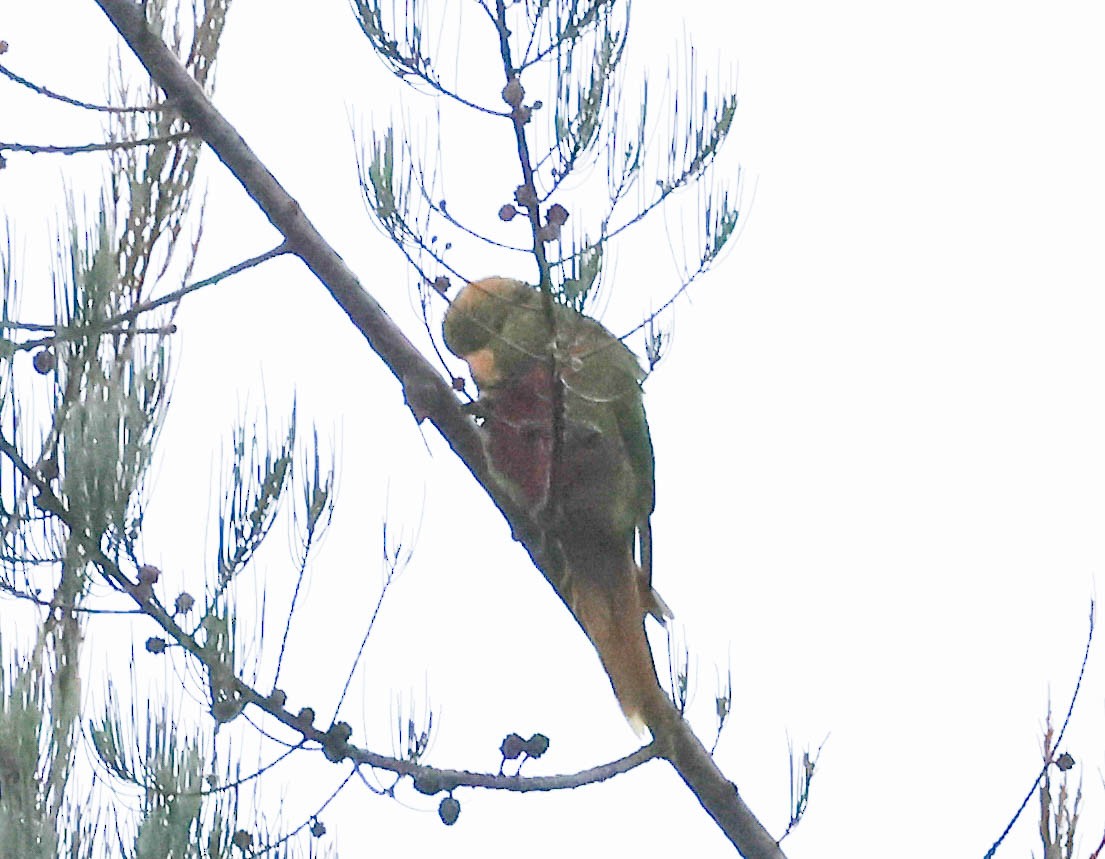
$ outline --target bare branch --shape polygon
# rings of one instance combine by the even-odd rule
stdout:
[[[333,728],[323,731],[314,726],[312,717],[305,720],[303,711],[295,715],[285,708],[282,697],[262,694],[235,675],[220,680],[245,705],[255,706],[308,741],[317,743],[334,763],[345,760],[413,778],[419,792],[432,794],[462,786],[522,792],[558,790],[599,782],[628,771],[658,756],[655,743],[615,761],[571,774],[528,777],[435,768],[361,749],[348,743],[348,734],[338,741]],[[81,540],[89,559],[112,585],[132,597],[140,612],[150,616],[182,649],[211,669],[212,649],[182,628],[141,579],[133,580],[93,541],[81,532],[71,513],[19,454],[7,438],[0,432],[0,451],[26,479],[33,483],[42,494],[43,507],[67,525],[77,539]]]
[[[1093,639],[1095,624],[1095,602],[1091,599],[1089,615],[1089,627],[1082,662],[1067,712],[1060,730],[1051,747],[1056,748],[1060,745],[1073,714],[1074,709],[1083,681]],[[1046,758],[1043,766],[1024,799],[1008,823],[1006,827],[985,855],[985,859],[991,859],[996,853],[998,848],[1007,836],[1046,776],[1049,768],[1053,763],[1050,758]]]
[[[66,96],[34,83],[18,75],[0,63],[0,74],[44,97],[87,110],[109,113],[132,113],[156,111],[165,109],[166,105],[162,103],[156,103],[145,106],[119,106],[91,103]]]
[[[77,145],[42,145],[0,142],[0,158],[3,152],[22,152],[32,154],[63,154],[67,155],[94,152],[118,151],[150,146],[155,146],[182,141],[192,136],[192,132],[185,131],[171,134],[132,140],[109,141],[102,143],[93,143]]]

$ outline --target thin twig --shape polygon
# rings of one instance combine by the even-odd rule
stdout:
[[[235,264],[212,276],[185,286],[158,298],[140,303],[126,311],[105,321],[104,325],[110,327],[134,320],[139,315],[180,300],[185,296],[207,286],[213,285],[227,278],[272,259],[291,252],[286,241],[265,252]]]
[[[114,106],[87,102],[66,96],[34,83],[15,73],[0,63],[0,74],[42,96],[84,109],[100,112],[121,114],[159,111],[166,108],[166,103],[158,103],[147,106]]]
[[[194,136],[190,130],[171,134],[140,139],[66,146],[56,145],[40,145],[0,142],[0,152],[22,152],[32,154],[77,154],[93,152],[126,150],[146,146],[162,145],[177,142]]]
[[[412,550],[407,551],[405,558],[400,558],[401,544],[394,557],[389,553],[388,542],[387,519],[386,514],[382,524],[382,547],[383,559],[386,565],[386,571],[380,593],[367,625],[363,636],[334,709],[335,720],[347,695],[357,668],[379,616],[386,594],[396,578],[410,561]]]
[[[326,809],[358,771],[355,766],[321,804],[311,816],[306,818],[299,826],[285,833],[275,841],[258,847],[247,854],[243,850],[243,854],[251,859],[264,856],[277,855],[276,848],[285,843],[317,820],[318,815]]]
[[[1091,599],[1089,617],[1089,628],[1081,666],[1068,709],[1067,713],[1053,747],[1058,748],[1071,719],[1075,705],[1080,691],[1089,657],[1094,634],[1095,618],[1095,603]],[[1043,779],[1053,761],[1047,760],[1044,764],[1024,799],[1004,830],[985,855],[985,859],[991,859],[1033,797],[1040,783]]]

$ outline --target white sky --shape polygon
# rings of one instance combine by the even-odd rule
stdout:
[[[718,749],[719,763],[771,831],[781,832],[787,813],[786,741],[825,746],[807,818],[785,844],[789,857],[983,855],[1033,781],[1048,693],[1063,713],[1077,672],[1105,545],[1105,259],[1105,127],[1101,115],[1103,13],[1097,3],[696,2],[681,12],[705,70],[736,68],[741,102],[725,168],[743,165],[749,215],[739,242],[676,310],[674,351],[645,387],[658,464],[656,582],[691,644],[700,678],[691,718],[709,741],[715,667],[732,660],[735,713]],[[293,703],[328,715],[378,589],[379,521],[387,501],[392,529],[420,530],[414,561],[390,594],[353,697],[354,739],[386,752],[394,693],[431,694],[441,725],[429,763],[493,771],[504,734],[546,732],[553,748],[530,774],[570,771],[627,753],[634,745],[590,647],[432,428],[417,433],[396,384],[300,264],[281,260],[200,294],[181,311],[176,385],[145,546],[175,587],[197,586],[212,518],[219,446],[235,416],[267,402],[278,415],[297,389],[300,414],[340,440],[340,498],[333,530],[314,571],[283,683]],[[419,336],[409,274],[364,214],[356,184],[350,131],[430,104],[385,75],[342,3],[236,0],[221,56],[216,102],[376,296],[414,338]],[[731,856],[727,844],[670,770],[656,763],[610,784],[538,798],[461,792],[462,817],[451,830],[436,821],[436,801],[408,794],[410,810],[353,786],[324,817],[345,858],[402,848],[413,855],[593,855],[597,844],[635,855]],[[9,67],[59,91],[98,100],[112,38],[91,0],[1,2],[0,27]],[[504,130],[445,117],[446,196],[490,227],[517,180],[500,155]],[[205,235],[198,277],[275,245],[273,230],[210,157]],[[1105,665],[1095,656],[1065,745],[1080,763],[1086,794],[1080,855],[1089,855],[1105,828]],[[12,156],[0,180],[0,204],[30,254],[44,238],[72,159]],[[649,238],[621,246],[611,282],[611,318],[637,318],[672,282],[666,246]],[[96,124],[0,85],[0,139],[47,143],[93,140]],[[660,80],[684,25],[670,5],[636,4],[634,59]],[[340,775],[321,759],[269,774],[274,793],[289,782],[289,804],[321,802]],[[290,584],[280,536],[258,571],[277,621]],[[530,274],[525,260],[486,259],[458,242],[456,261],[477,274]],[[468,82],[493,104],[502,81],[480,78],[493,44],[473,38]],[[1032,804],[998,856],[1039,855]],[[46,289],[44,257],[23,258],[26,292]],[[432,120],[411,126],[426,141]],[[156,631],[137,622],[135,642]],[[159,673],[152,656],[138,670]]]

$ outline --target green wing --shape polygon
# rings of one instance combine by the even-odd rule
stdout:
[[[625,466],[624,484],[620,488],[625,494],[615,506],[619,512],[619,525],[629,530],[645,528],[655,505],[654,454],[643,402],[641,386],[644,374],[634,354],[596,321],[564,308],[562,314],[569,336],[559,335],[568,420],[588,425],[612,440],[617,440]]]

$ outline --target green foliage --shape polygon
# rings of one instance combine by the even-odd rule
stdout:
[[[207,669],[212,715],[218,724],[232,721],[242,712],[244,702],[236,686],[235,655],[235,643],[236,617],[228,611],[221,613],[214,607],[203,619],[201,626],[204,633],[204,664]]]
[[[380,135],[373,133],[370,153],[361,148],[358,152],[356,165],[363,199],[375,221],[415,267],[419,268],[417,261],[420,256],[428,254],[440,259],[439,251],[432,248],[437,239],[431,235],[428,213],[434,208],[429,204],[428,185],[424,176],[416,176],[415,160],[405,140],[397,149],[393,129],[389,128]],[[444,200],[437,207],[444,213]],[[416,185],[422,194],[416,193]]]
[[[200,819],[204,796],[202,790],[205,761],[197,738],[187,738],[183,729],[174,723],[173,715],[165,704],[157,713],[148,704],[142,725],[124,724],[116,688],[109,683],[105,710],[100,719],[90,725],[90,734],[95,751],[100,761],[116,778],[137,788],[139,792],[138,819],[132,854],[137,857],[201,857],[198,846],[204,828]],[[136,732],[139,736],[137,744],[131,739]]]
[[[81,236],[74,216],[68,257],[69,288],[58,310],[62,316],[55,348],[60,354],[57,371],[56,400],[57,449],[61,467],[60,496],[70,514],[74,538],[99,547],[105,538],[113,546],[129,543],[136,530],[138,514],[134,502],[150,460],[154,434],[163,417],[170,370],[166,334],[150,337],[121,334],[116,320],[124,311],[125,296],[116,266],[120,253],[106,209],[101,208],[93,228]],[[70,546],[69,557],[79,557],[81,552]]]
[[[820,756],[828,737],[826,737],[816,751],[811,753],[808,747],[804,749],[799,757],[793,744],[788,737],[788,754],[790,777],[790,818],[780,841],[788,836],[803,819],[808,807],[812,784]]]
[[[299,490],[298,502],[293,508],[296,544],[296,562],[300,569],[304,568],[312,547],[318,544],[329,525],[333,514],[336,464],[333,452],[330,453],[328,465],[323,467],[324,456],[317,428],[312,431],[312,446],[302,454],[299,468],[293,470],[292,477]]]
[[[42,677],[32,670],[30,664],[18,664],[14,671],[0,663],[0,843],[17,855],[33,859],[37,857],[52,859],[56,856],[58,837],[41,778],[42,750],[45,741],[43,715],[47,708],[46,692]]]
[[[422,276],[422,283],[435,283],[443,270],[468,281],[489,272],[457,272],[448,260],[437,235],[452,230],[490,250],[532,255],[539,276],[522,278],[549,288],[558,300],[582,312],[591,311],[602,287],[607,244],[635,228],[677,193],[700,182],[712,186],[698,198],[698,240],[669,242],[673,248],[692,247],[693,257],[675,262],[682,281],[671,284],[670,297],[656,312],[663,312],[688,285],[715,262],[737,232],[739,187],[713,186],[711,172],[732,129],[737,102],[734,93],[700,76],[693,50],[679,79],[670,76],[662,94],[644,78],[631,103],[623,88],[630,7],[615,0],[556,0],[482,4],[485,14],[459,20],[461,46],[479,42],[489,24],[501,47],[507,109],[445,79],[439,68],[462,67],[467,56],[428,55],[423,4],[406,4],[404,16],[394,6],[375,0],[354,0],[354,10],[371,47],[396,75],[457,103],[485,126],[472,133],[491,135],[497,131],[516,142],[523,181],[509,203],[493,185],[482,205],[508,222],[523,214],[531,230],[531,242],[515,245],[462,223],[447,207],[436,186],[437,165],[427,171],[409,143],[397,146],[392,127],[372,136],[370,152],[361,156],[359,167],[366,205],[372,216]],[[605,203],[583,198],[566,182],[598,164],[604,164],[608,193]],[[668,139],[647,147],[645,141],[660,136]],[[659,359],[659,348],[650,353],[650,365]]]
[[[392,739],[392,748],[396,758],[418,764],[430,747],[433,736],[434,720],[432,710],[427,703],[420,711],[413,699],[400,698],[397,703],[394,719],[395,730]]]
[[[628,28],[625,24],[618,30],[609,14],[601,15],[595,12],[597,31],[593,40],[585,40],[577,36],[564,51],[562,62],[563,74],[559,82],[553,117],[553,123],[560,164],[555,171],[555,176],[565,176],[577,167],[582,156],[589,153],[596,156],[600,131],[610,123],[607,119],[616,66],[623,58]],[[575,54],[582,49],[586,55],[579,65],[577,74]]]
[[[262,446],[252,423],[241,422],[234,428],[231,444],[231,473],[222,494],[217,555],[218,594],[250,560],[272,528],[280,502],[288,484],[293,458],[296,433],[295,409],[293,405],[287,428],[269,442]]]
[[[428,51],[425,38],[425,23],[427,6],[432,10],[441,0],[432,0],[428,3],[412,0],[406,2],[406,14],[403,18],[403,32],[399,40],[391,35],[390,28],[386,23],[381,3],[376,0],[353,0],[352,7],[358,23],[376,54],[385,61],[396,76],[409,82],[413,79],[432,74],[433,63]]]
[[[214,763],[203,750],[212,741],[207,729],[191,729],[181,725],[174,708],[164,701],[159,708],[148,702],[142,715],[123,707],[120,691],[109,683],[103,714],[88,726],[96,757],[116,781],[110,815],[118,843],[125,845],[125,855],[141,859],[228,859],[244,855],[234,843],[247,841],[262,850],[267,845],[274,845],[273,852],[264,855],[297,856],[300,852],[261,822],[250,823],[248,830],[240,827],[247,816],[240,807],[242,771],[232,763],[217,777],[213,771]]]
[[[398,224],[398,207],[395,202],[400,191],[394,186],[395,172],[394,132],[390,127],[381,138],[373,137],[372,158],[368,168],[368,183],[365,189],[374,201],[374,212],[380,222],[393,227]],[[362,178],[362,186],[366,185]]]
[[[580,243],[584,249],[579,253],[573,255],[566,261],[567,266],[566,276],[560,288],[553,293],[565,304],[582,313],[602,271],[603,257],[603,244],[590,245],[584,241]]]
[[[228,739],[222,772],[211,757],[215,722],[186,727],[179,702],[159,695],[145,701],[131,663],[130,682],[122,691],[109,681],[103,710],[86,723],[93,771],[80,755],[82,709],[90,706],[81,678],[88,623],[119,623],[118,615],[86,615],[85,609],[118,610],[122,598],[166,623],[161,658],[194,651],[184,657],[206,672],[212,711],[228,722],[243,707],[236,685],[236,616],[227,589],[270,531],[295,461],[295,413],[273,443],[242,425],[234,431],[232,465],[220,520],[219,580],[193,636],[160,607],[159,572],[139,559],[145,504],[145,482],[159,428],[165,419],[172,368],[168,356],[177,301],[150,300],[153,289],[189,279],[199,234],[187,241],[200,140],[180,139],[153,146],[120,148],[112,153],[108,186],[90,217],[73,200],[53,258],[54,318],[50,323],[23,322],[11,224],[0,250],[0,446],[4,467],[0,491],[0,594],[21,599],[31,643],[24,657],[0,647],[0,854],[27,859],[121,855],[144,859],[231,859],[245,839],[271,855],[296,856],[298,849],[238,806],[242,776]],[[208,0],[192,7],[191,23],[165,0],[151,0],[143,6],[153,31],[163,32],[201,85],[209,79],[229,0]],[[333,471],[322,464],[316,435],[314,448],[304,460],[302,519],[308,545],[326,527],[332,503]],[[178,111],[153,108],[108,113],[108,136],[114,140],[168,137],[186,129]],[[120,63],[110,88],[115,102],[156,104],[161,94],[151,85],[133,91]],[[15,612],[4,606],[5,632],[20,630]]]
[[[121,218],[116,273],[124,293],[136,298],[148,290],[148,283],[163,278],[180,246],[181,233],[188,221],[198,160],[202,142],[192,137],[175,145],[119,149],[112,153],[111,199]],[[179,55],[185,55],[187,68],[201,87],[208,84],[231,0],[206,0],[193,6],[194,17],[188,30],[178,2],[152,0],[143,5],[152,30],[164,33],[168,44]],[[110,113],[109,139],[124,140],[160,137],[187,130],[184,122],[175,110]],[[156,103],[160,92],[150,83],[133,95],[126,73],[119,66],[112,81],[112,94],[118,102]],[[194,252],[198,235],[188,248]],[[192,255],[184,275],[190,273]]]

